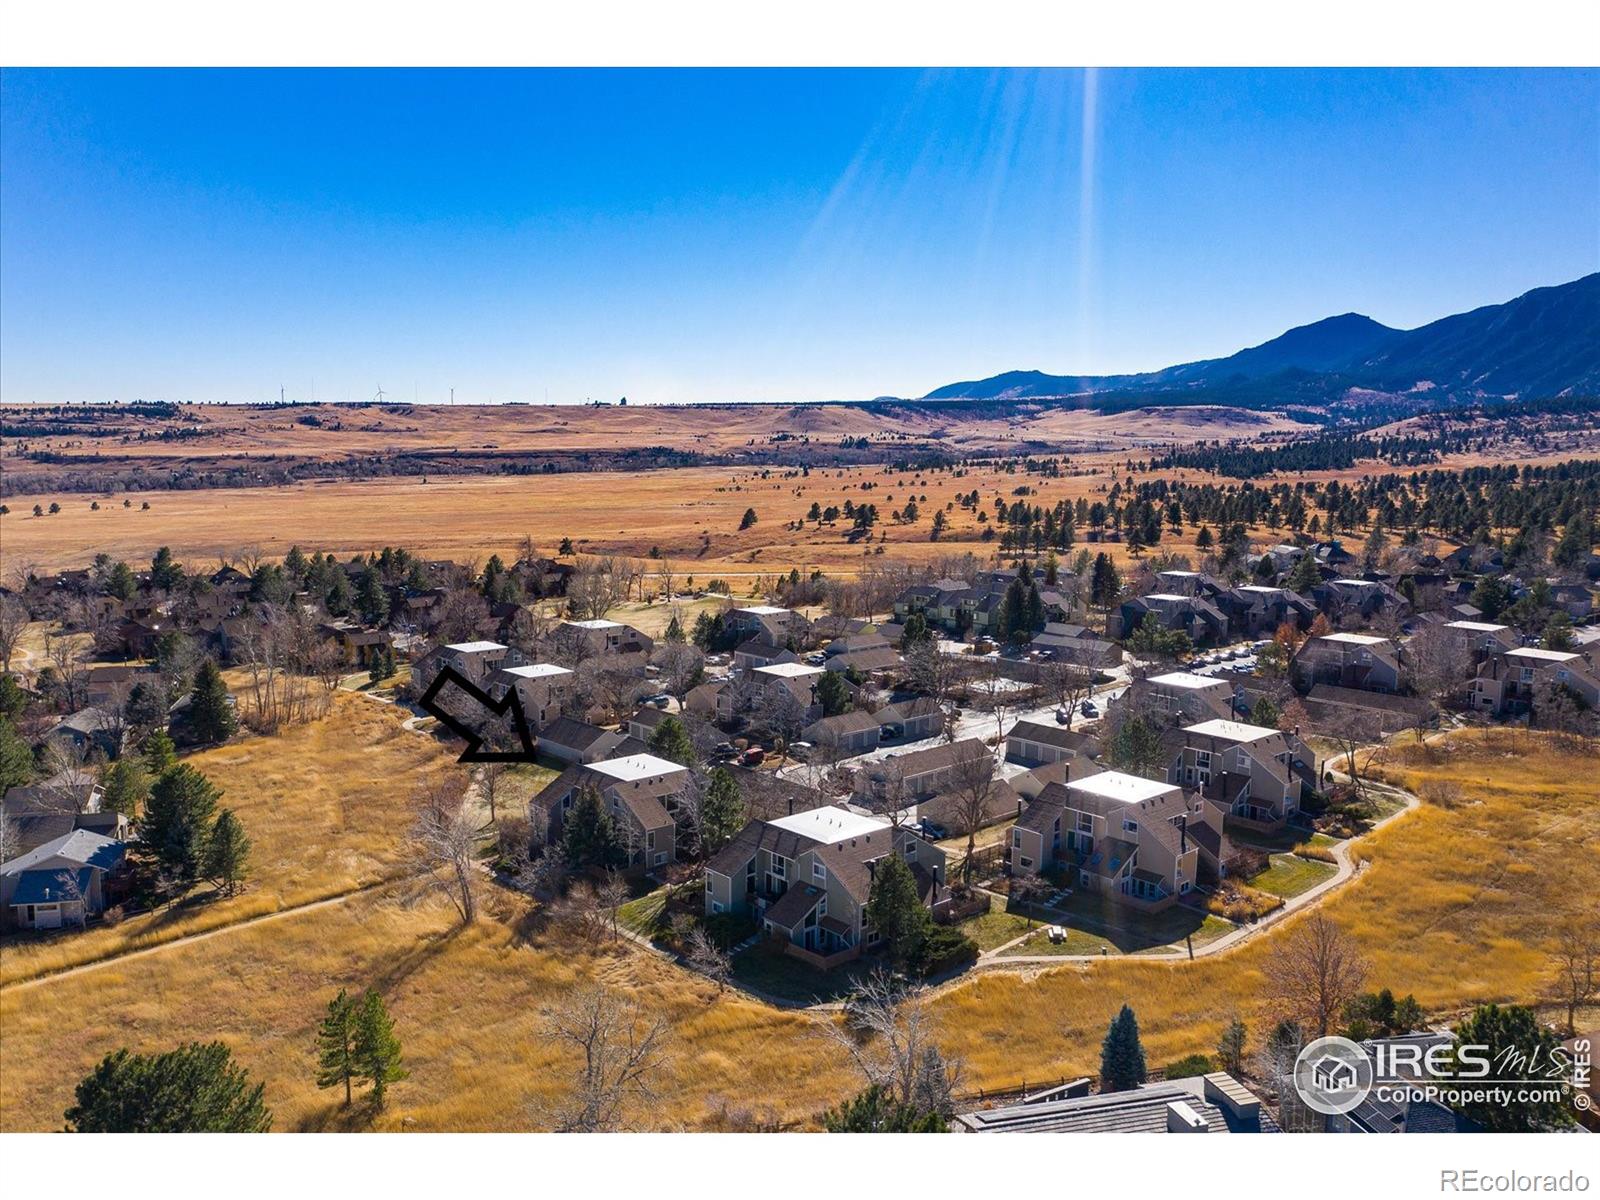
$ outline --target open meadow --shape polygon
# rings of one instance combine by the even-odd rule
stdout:
[[[449,769],[453,757],[434,739],[400,728],[405,711],[342,691],[335,694],[329,716],[274,737],[246,736],[224,746],[189,756],[186,761],[204,773],[223,793],[218,807],[232,808],[252,841],[252,880],[237,896],[203,899],[80,932],[9,937],[0,951],[0,984],[15,981],[144,948],[346,893],[410,873],[401,842],[417,788],[431,774]]]
[[[312,1084],[311,1040],[322,1005],[341,986],[379,985],[390,1001],[411,1073],[377,1123],[384,1129],[515,1129],[536,1127],[568,1064],[542,1035],[539,1009],[582,979],[603,979],[673,1025],[673,1052],[656,1107],[632,1119],[648,1128],[718,1128],[726,1109],[770,1110],[772,1119],[805,1125],[857,1085],[850,1068],[817,1033],[816,1023],[834,1016],[778,1010],[710,983],[631,945],[573,945],[531,916],[521,898],[497,892],[477,927],[457,933],[446,905],[402,906],[395,887],[380,887],[332,904],[131,958],[0,990],[0,1128],[58,1127],[73,1081],[113,1048],[159,1049],[187,1039],[222,1038],[265,1084],[280,1129],[333,1128],[353,1119]],[[1432,746],[1388,751],[1379,771],[1430,799],[1357,846],[1369,867],[1317,906],[1354,937],[1370,963],[1369,986],[1412,992],[1429,1012],[1448,1015],[1480,1001],[1526,1000],[1539,994],[1558,922],[1600,886],[1600,795],[1591,770],[1595,746],[1548,741],[1541,735],[1464,733]],[[945,1048],[964,1060],[967,1088],[1014,1086],[1022,1062],[1033,1079],[1093,1072],[1106,1023],[1124,1001],[1134,1004],[1152,1065],[1213,1049],[1221,1027],[1237,1012],[1258,1036],[1267,1020],[1256,999],[1262,962],[1293,919],[1230,951],[1190,962],[1126,957],[1047,968],[992,969],[960,979],[928,997]],[[222,762],[210,765],[243,813],[254,780],[273,778],[272,757],[296,778],[320,779],[352,756],[352,716],[340,705],[323,736],[302,729],[276,744],[255,739],[214,753],[256,755],[230,779]],[[301,850],[319,861],[382,861],[381,836],[360,820],[336,821],[326,799],[306,806],[317,825]],[[287,816],[299,802],[272,782],[259,790],[283,797]],[[392,782],[405,767],[392,761],[382,773]]]

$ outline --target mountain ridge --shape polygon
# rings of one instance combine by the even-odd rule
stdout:
[[[1355,388],[1397,394],[1416,392],[1465,400],[1512,396],[1543,397],[1600,392],[1600,271],[1563,284],[1533,289],[1511,300],[1440,318],[1411,330],[1394,329],[1360,313],[1344,313],[1290,329],[1270,340],[1225,357],[1180,364],[1149,372],[1104,376],[1054,375],[1035,370],[1020,370],[942,386],[921,397],[927,400],[974,399],[992,400],[1091,397],[1106,393],[1150,393],[1150,403],[1161,404],[1161,394],[1200,389],[1223,392],[1241,387],[1255,396],[1263,385],[1279,380],[1297,396],[1320,388],[1335,395]]]

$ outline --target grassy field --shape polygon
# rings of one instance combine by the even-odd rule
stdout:
[[[498,894],[490,915],[471,931],[453,934],[442,907],[402,908],[382,888],[343,902],[68,976],[0,989],[0,1128],[54,1128],[76,1079],[109,1049],[160,1049],[191,1038],[222,1037],[266,1084],[281,1129],[338,1127],[343,1120],[330,1094],[314,1089],[309,1046],[319,1008],[338,986],[380,985],[393,1009],[413,1078],[398,1086],[380,1128],[519,1129],[539,1124],[531,1108],[557,1088],[566,1062],[541,1035],[538,1008],[581,980],[600,978],[674,1024],[674,1057],[658,1104],[637,1119],[654,1128],[698,1127],[715,1121],[719,1107],[757,1097],[783,1120],[804,1122],[858,1084],[839,1056],[817,1040],[817,1015],[779,1011],[714,986],[643,950],[577,947],[548,942],[516,901]],[[1354,937],[1370,962],[1370,985],[1413,993],[1429,1011],[1446,1014],[1485,1000],[1528,1000],[1542,983],[1559,913],[1594,896],[1600,880],[1600,805],[1592,769],[1595,746],[1557,746],[1537,737],[1471,734],[1442,745],[1390,754],[1378,770],[1413,790],[1441,779],[1460,785],[1461,799],[1448,808],[1429,803],[1357,843],[1368,869],[1317,906]],[[1237,1012],[1257,1035],[1266,1021],[1256,998],[1262,958],[1298,917],[1227,952],[1193,961],[1141,955],[971,975],[935,993],[928,1002],[945,1048],[963,1060],[967,1085],[985,1087],[1093,1070],[1107,1022],[1124,1001],[1134,1005],[1151,1062],[1212,1050],[1222,1026]],[[304,757],[288,769],[303,778],[321,762]],[[764,964],[747,953],[738,959],[759,977]],[[346,834],[336,829],[322,835],[337,847]],[[359,752],[323,744],[322,755]]]
[[[1250,886],[1286,899],[1300,895],[1333,876],[1337,869],[1334,865],[1285,853],[1271,855],[1269,868],[1248,880]]]
[[[407,870],[402,844],[414,791],[425,773],[456,768],[439,742],[401,728],[402,711],[353,694],[337,692],[329,717],[270,738],[250,737],[187,758],[222,790],[221,806],[232,808],[252,840],[251,877],[240,895],[188,904],[76,933],[7,937],[0,945],[0,984],[171,940],[339,894],[395,876]]]
[[[1370,963],[1369,985],[1412,994],[1432,1013],[1452,1013],[1486,1001],[1528,1001],[1538,995],[1561,914],[1591,901],[1600,886],[1600,791],[1592,767],[1597,746],[1556,746],[1538,735],[1518,734],[1513,741],[1499,734],[1463,734],[1423,751],[1390,752],[1381,773],[1413,791],[1438,778],[1458,783],[1467,799],[1449,811],[1429,804],[1361,840],[1355,851],[1371,863],[1361,875],[1315,906],[1352,935]],[[1276,939],[1302,919],[1298,916],[1232,950],[1191,962],[1132,956],[1026,974],[990,971],[955,984],[931,1001],[949,1050],[964,1058],[972,1081],[994,1087],[1026,1075],[1039,1078],[1094,1071],[1104,1028],[1123,1002],[1135,1006],[1149,1060],[1166,1062],[1194,1052],[1213,1052],[1219,1032],[1236,1012],[1258,1033],[1266,1019],[1257,1000],[1261,961]]]

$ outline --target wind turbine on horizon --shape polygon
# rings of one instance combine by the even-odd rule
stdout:
[[[377,389],[373,402],[381,404],[385,393],[380,384]]]

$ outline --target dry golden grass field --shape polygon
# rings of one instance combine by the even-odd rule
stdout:
[[[658,1104],[634,1119],[654,1129],[715,1126],[719,1107],[771,1108],[781,1120],[803,1123],[857,1085],[837,1051],[817,1041],[815,1016],[778,1010],[712,986],[641,949],[578,950],[531,925],[519,901],[500,895],[477,928],[456,934],[444,907],[403,908],[382,888],[350,900],[68,975],[0,989],[0,1129],[57,1127],[74,1082],[111,1048],[158,1049],[191,1038],[221,1037],[265,1084],[280,1129],[341,1127],[333,1095],[313,1087],[310,1045],[319,1010],[336,988],[377,983],[389,999],[413,1077],[396,1087],[380,1128],[514,1129],[538,1126],[537,1105],[551,1096],[568,1064],[542,1036],[538,1009],[580,979],[601,978],[673,1023],[673,1055]],[[1371,866],[1320,906],[1355,938],[1371,962],[1370,984],[1413,993],[1433,1012],[1448,1013],[1482,1000],[1527,1000],[1539,992],[1556,923],[1574,904],[1593,903],[1600,861],[1600,796],[1591,769],[1595,746],[1556,746],[1535,735],[1464,734],[1438,747],[1391,751],[1381,769],[1390,779],[1432,794],[1431,780],[1454,780],[1461,790],[1448,809],[1432,802],[1386,826],[1361,847]],[[1237,1011],[1259,1032],[1265,1019],[1255,998],[1260,964],[1285,925],[1220,955],[1187,963],[1122,958],[1029,972],[991,971],[957,982],[929,998],[945,1047],[965,1060],[968,1085],[991,1087],[1093,1070],[1106,1023],[1124,1000],[1135,1004],[1151,1063],[1212,1049],[1222,1025]],[[298,771],[322,771],[322,762],[301,755]]]
[[[660,447],[709,453],[737,451],[777,439],[806,439],[831,445],[848,436],[891,442],[936,438],[958,450],[1004,450],[1030,438],[1070,448],[1118,447],[1299,431],[1310,428],[1275,413],[1205,406],[1176,409],[1140,409],[1113,415],[1021,402],[999,413],[912,402],[870,409],[850,404],[770,404],[649,406],[419,405],[308,405],[285,409],[219,405],[185,405],[177,421],[123,413],[99,426],[112,436],[29,436],[26,447],[67,456],[160,460],[275,455],[328,459],[402,451],[608,451]],[[17,422],[31,417],[27,405],[0,410],[0,416]],[[156,435],[180,429],[190,435],[180,439],[156,440]],[[28,471],[30,461],[18,458],[15,468]]]
[[[419,782],[430,773],[455,768],[445,748],[432,739],[400,728],[403,711],[351,693],[336,693],[329,717],[272,738],[250,737],[187,758],[224,793],[219,805],[233,809],[252,841],[252,877],[241,894],[127,919],[119,924],[34,940],[9,938],[0,952],[0,984],[143,948],[344,893],[407,872],[401,841]]]

